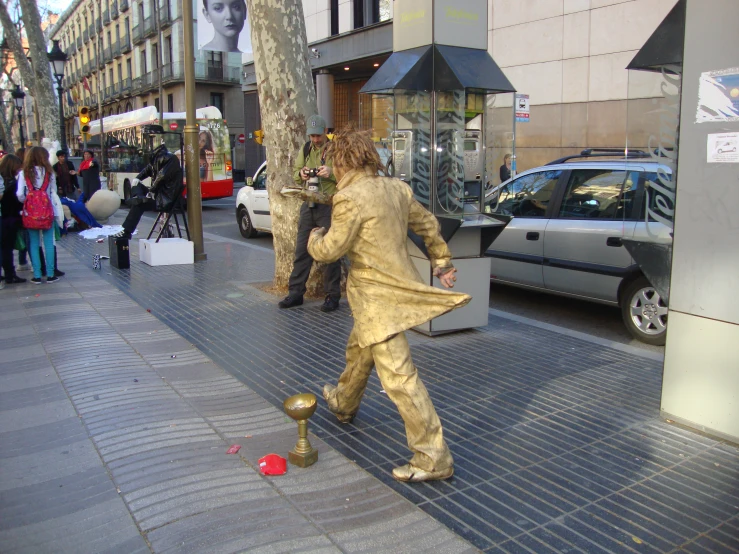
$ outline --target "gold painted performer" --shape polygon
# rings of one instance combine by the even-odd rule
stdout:
[[[414,198],[411,188],[401,180],[377,175],[383,164],[368,134],[349,128],[336,135],[330,147],[337,181],[337,192],[333,197],[333,208],[330,231],[320,228],[312,230],[307,250],[314,259],[327,264],[347,254],[351,262],[347,285],[347,297],[355,322],[347,344],[346,365],[337,386],[325,385],[323,393],[329,408],[342,423],[350,423],[358,410],[372,367],[376,367],[380,381],[389,397],[396,405],[405,424],[408,445],[414,455],[409,463],[393,469],[395,480],[413,482],[446,479],[453,475],[453,460],[442,434],[442,427],[433,405],[412,361],[404,331],[468,303],[470,296],[425,285],[410,258],[407,249],[407,229],[411,230],[423,238],[430,257],[434,273],[446,288],[451,288],[456,279],[449,249],[439,233],[439,222]]]

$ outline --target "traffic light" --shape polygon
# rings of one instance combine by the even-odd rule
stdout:
[[[79,125],[79,129],[83,139],[83,141],[89,140],[90,124],[90,108],[87,106],[82,106],[78,108]]]
[[[258,144],[262,145],[263,143],[264,136],[264,132],[261,130],[255,130],[253,133],[253,138]]]

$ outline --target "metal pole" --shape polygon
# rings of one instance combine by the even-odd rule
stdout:
[[[160,25],[159,10],[160,8],[157,1],[154,1],[155,23],[157,28],[158,50],[157,58],[158,72],[157,70],[158,78],[159,108],[159,123],[163,126],[164,114],[164,108],[163,104],[164,100],[163,94],[162,75],[162,59],[163,61],[161,23]]]
[[[25,141],[23,129],[24,120],[23,115],[22,113],[23,109],[21,106],[20,108],[16,108],[18,109],[19,119],[19,133],[20,137],[21,148],[25,148]]]
[[[67,152],[67,143],[65,133],[65,127],[63,105],[63,89],[61,83],[61,79],[57,78],[58,87],[57,89],[59,97],[60,126],[61,135],[60,136],[60,140],[61,150]]]
[[[186,124],[184,129],[185,149],[184,155],[187,186],[187,205],[191,236],[194,243],[194,255],[195,261],[205,261],[207,257],[204,251],[202,220],[202,205],[199,170],[199,156],[198,141],[199,127],[196,120],[195,81],[194,61],[193,10],[192,2],[188,0],[182,2],[184,33],[184,56],[186,107]]]
[[[98,77],[97,81],[99,113],[101,150],[101,160],[100,167],[101,173],[105,171],[106,158],[105,153],[105,141],[103,119],[103,97],[101,89],[101,77],[100,60],[102,60],[103,38],[104,29],[103,22],[103,2],[101,1],[99,9],[101,23],[98,35],[99,37],[99,45],[96,57],[98,64]],[[104,75],[105,71],[105,66],[103,61],[102,75]]]
[[[516,127],[517,123],[516,116],[516,103],[517,101],[516,94],[514,91],[513,96],[513,105],[512,138],[512,145],[511,168],[511,177],[515,177],[517,168],[516,159]]]

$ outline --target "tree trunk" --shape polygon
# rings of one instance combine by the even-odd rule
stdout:
[[[302,201],[280,195],[280,189],[292,183],[293,164],[306,140],[306,119],[316,112],[316,97],[309,61],[302,2],[298,0],[247,0],[259,100],[267,154],[267,178],[275,256],[274,287],[286,288],[293,263],[300,206]],[[315,263],[308,285],[308,294],[316,293],[320,277]]]
[[[27,58],[22,46],[20,34],[7,9],[7,5],[4,0],[0,0],[0,21],[2,24],[5,38],[13,54],[13,60],[17,69],[20,73],[22,82],[29,88],[35,88],[35,79],[32,67]],[[12,73],[12,66],[2,68],[10,77]]]
[[[58,99],[54,93],[55,83],[47,56],[46,40],[41,29],[41,20],[36,0],[19,0],[21,7],[22,17],[30,51],[30,56],[33,61],[33,70],[35,81],[32,94],[36,100],[40,117],[41,128],[40,133],[51,140],[61,141],[60,120]],[[41,136],[38,136],[38,144],[41,144]]]
[[[8,121],[6,109],[3,107],[0,111],[0,137],[3,143],[3,148],[6,153],[14,153],[16,149],[15,148],[12,136],[12,129],[11,125],[12,121]],[[15,109],[11,107],[10,109]]]

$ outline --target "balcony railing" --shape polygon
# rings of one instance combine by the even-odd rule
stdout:
[[[121,86],[121,92],[122,94],[127,95],[131,93],[132,86],[132,82],[131,78],[127,78],[122,81]]]
[[[89,41],[89,33],[87,29],[85,29],[82,34],[84,43]]]
[[[108,25],[110,22],[110,14],[108,10],[104,10],[106,11],[103,11],[103,23],[104,25]]]
[[[66,52],[68,56],[74,55],[77,51],[77,47],[75,42],[71,42]]]
[[[109,46],[104,48],[103,60],[106,63],[112,60],[111,46],[110,48]]]
[[[241,83],[241,66],[215,66],[204,63],[195,63],[195,78],[202,80],[215,80],[233,83]]]
[[[111,4],[111,18],[114,20],[118,18],[119,14],[118,6],[117,1],[114,0]]]
[[[143,41],[143,28],[141,24],[134,26],[132,30],[132,41],[134,45],[136,45]]]
[[[128,0],[120,0],[119,5],[120,12],[124,12],[129,9],[129,4]]]
[[[153,18],[151,16],[144,19],[144,23],[143,36],[147,37],[154,34],[156,31],[156,27],[155,27]]]
[[[195,63],[195,76],[197,80],[217,81],[237,84],[241,82],[241,66],[209,66],[205,63]],[[174,63],[165,63],[162,67],[162,83],[184,79],[184,66],[183,62],[176,62]],[[155,71],[147,75],[151,75],[150,82],[156,83],[157,72]]]
[[[89,106],[93,107],[97,107],[98,105],[98,99],[97,94],[92,94],[88,99],[86,102]]]
[[[123,53],[128,53],[131,49],[131,45],[130,36],[127,34],[122,38],[121,43],[121,49]]]
[[[122,52],[121,49],[121,45],[119,41],[115,41],[117,42],[113,43],[112,50],[112,54],[113,58],[117,58],[117,57],[121,56]]]
[[[78,49],[83,47],[82,46],[83,42],[82,41],[82,37],[77,37],[76,41],[76,45]]]
[[[172,21],[170,6],[168,5],[163,5],[159,10],[159,21],[161,26],[163,27],[171,25]]]
[[[92,23],[88,26],[88,31],[89,35],[91,38],[96,36],[97,32],[96,26]]]

